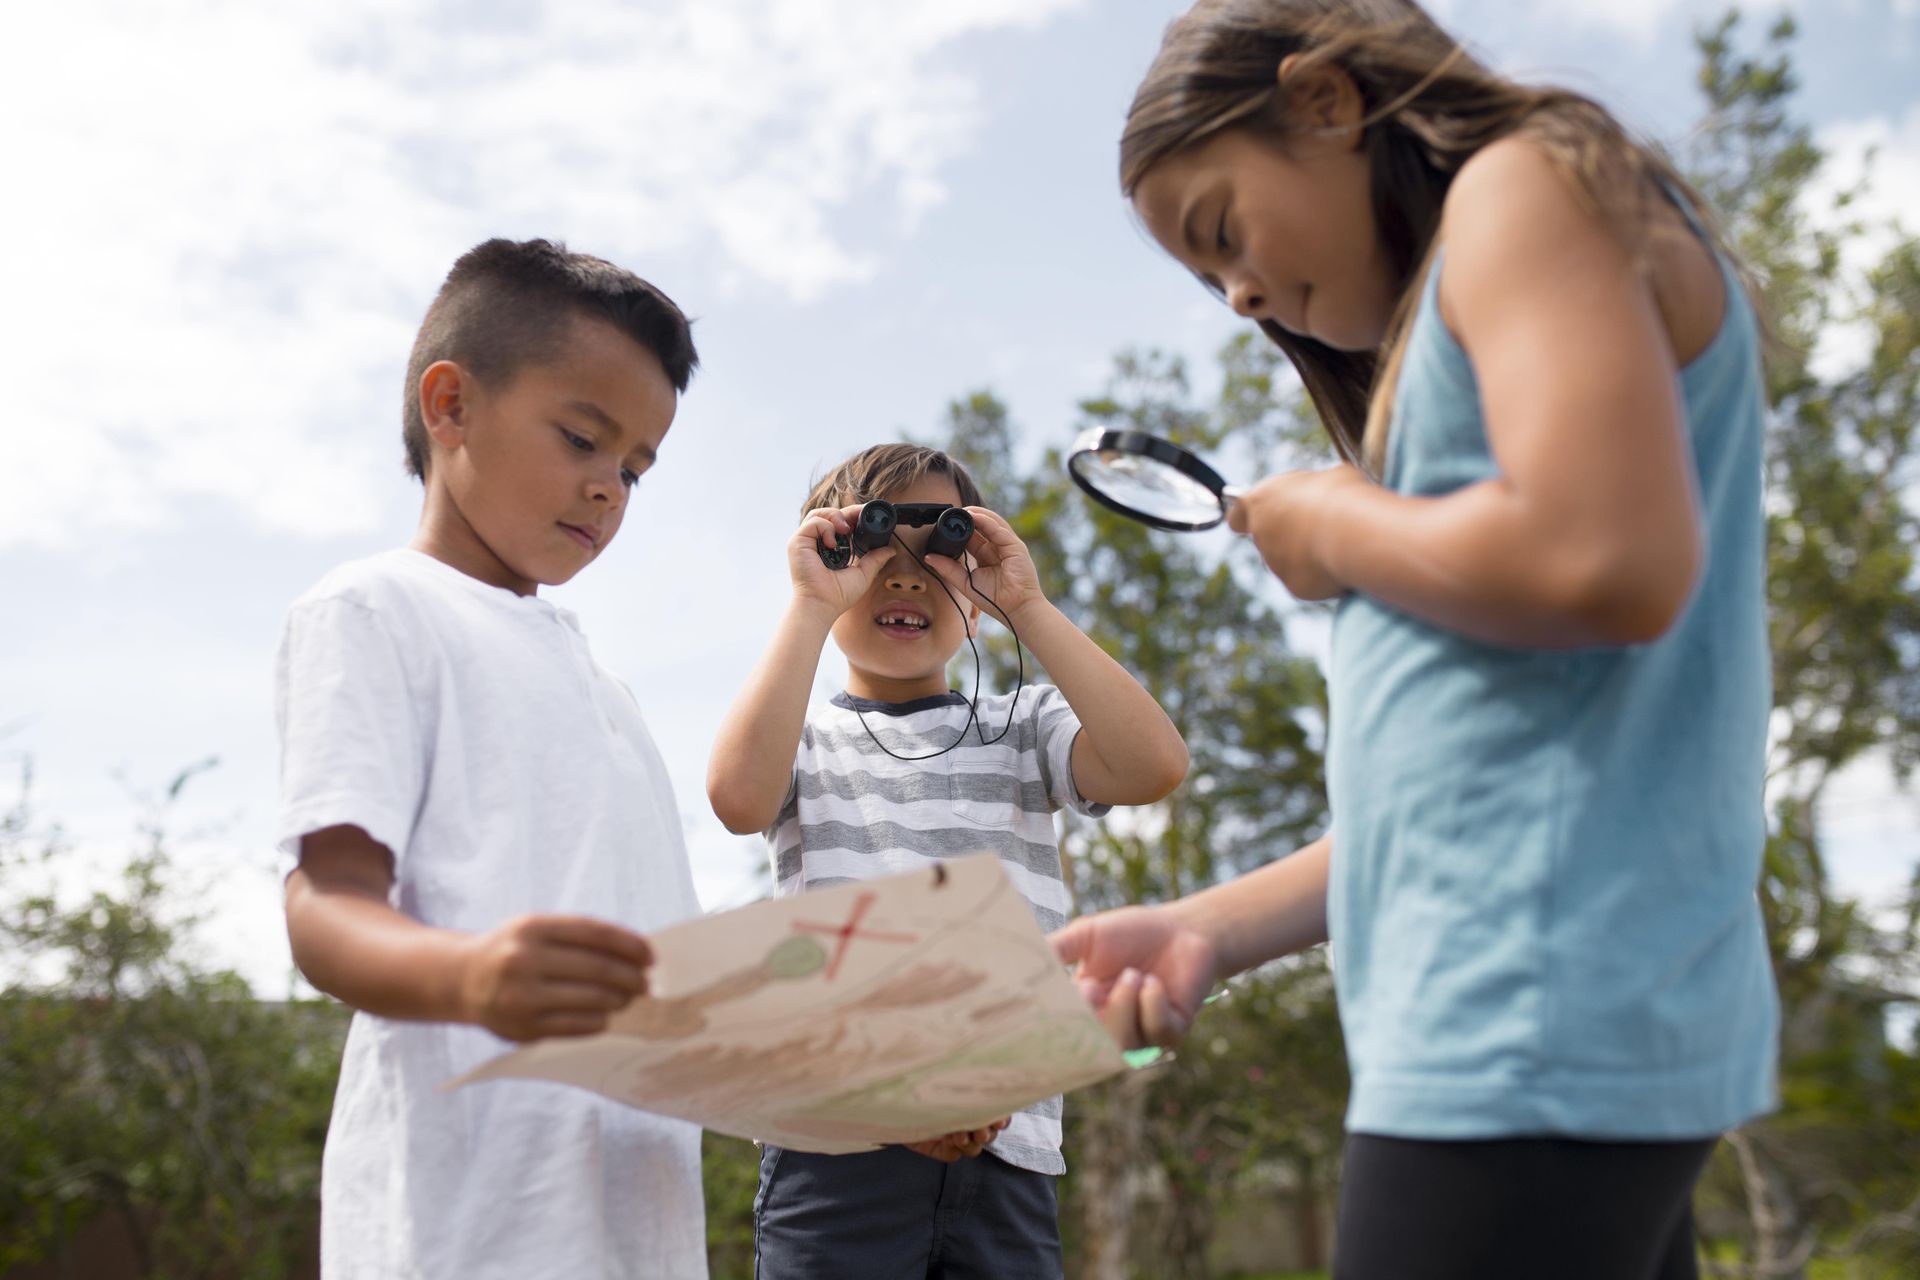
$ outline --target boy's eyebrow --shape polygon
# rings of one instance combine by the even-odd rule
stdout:
[[[626,433],[620,423],[596,403],[587,400],[577,399],[570,402],[568,406],[572,410],[592,419],[619,438],[624,438]],[[641,453],[650,462],[656,460],[657,455],[654,449],[643,441],[635,444],[634,451]]]

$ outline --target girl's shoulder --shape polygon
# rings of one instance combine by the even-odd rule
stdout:
[[[1583,281],[1594,287],[1609,279],[1652,299],[1676,363],[1683,364],[1704,347],[1720,326],[1725,290],[1719,266],[1710,248],[1671,199],[1653,190],[1644,193],[1645,226],[1624,229],[1545,141],[1520,130],[1488,145],[1465,162],[1448,190],[1438,234],[1447,256],[1439,291],[1440,311],[1455,334],[1477,327],[1475,321],[1502,307],[1518,288],[1577,289]],[[1585,182],[1651,182],[1651,178],[1620,163],[1615,174],[1604,165]]]
[[[1438,283],[1439,312],[1454,335],[1501,327],[1501,318],[1523,294],[1546,294],[1543,300],[1567,306],[1581,289],[1600,297],[1640,296],[1651,300],[1675,365],[1685,365],[1714,338],[1726,303],[1726,289],[1713,251],[1668,195],[1649,188],[1641,201],[1620,200],[1618,191],[1598,195],[1593,184],[1653,181],[1620,161],[1597,161],[1595,173],[1576,179],[1567,159],[1524,129],[1485,146],[1458,170],[1442,206],[1438,239],[1446,251],[1446,266]],[[1620,211],[1639,204],[1645,225],[1621,226]]]
[[[1462,210],[1486,212],[1493,199],[1505,193],[1523,200],[1550,199],[1557,195],[1573,196],[1575,190],[1545,141],[1522,130],[1516,130],[1482,147],[1464,162],[1448,188],[1444,218],[1456,217]]]
[[[1616,278],[1633,269],[1629,253],[1598,213],[1585,202],[1546,145],[1516,133],[1493,142],[1474,154],[1455,175],[1444,200],[1436,247],[1444,251],[1436,291],[1441,319],[1471,355],[1485,341],[1504,345],[1513,331],[1531,328],[1539,308],[1565,302],[1564,287],[1585,278]]]
[[[1555,259],[1590,251],[1625,256],[1625,247],[1600,210],[1579,189],[1576,182],[1543,141],[1516,132],[1487,145],[1468,159],[1455,176],[1444,200],[1438,237],[1446,250],[1450,272],[1473,275],[1533,268]]]

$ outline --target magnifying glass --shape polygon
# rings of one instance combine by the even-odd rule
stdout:
[[[1200,531],[1222,523],[1230,506],[1244,494],[1243,488],[1227,484],[1214,469],[1194,453],[1150,433],[1094,427],[1083,432],[1074,442],[1066,463],[1073,480],[1094,500],[1120,514],[1163,530]]]

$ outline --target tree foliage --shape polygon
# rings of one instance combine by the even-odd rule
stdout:
[[[1920,243],[1897,227],[1874,226],[1856,214],[1861,189],[1842,191],[1829,208],[1816,203],[1828,159],[1793,115],[1792,20],[1776,23],[1758,54],[1742,53],[1739,23],[1732,15],[1698,37],[1707,116],[1686,161],[1756,278],[1777,338],[1767,370],[1770,616],[1776,706],[1770,772],[1771,818],[1761,895],[1784,1011],[1781,1112],[1734,1135],[1703,1199],[1740,1204],[1750,1224],[1740,1243],[1742,1264],[1754,1274],[1796,1276],[1822,1255],[1899,1269],[1920,1266],[1920,1063],[1884,1038],[1884,1010],[1917,995],[1912,905],[1891,925],[1832,890],[1818,817],[1826,790],[1838,772],[1870,756],[1883,757],[1903,781],[1920,759],[1920,594],[1916,594],[1915,429],[1920,420]]]
[[[1732,1244],[1756,1273],[1789,1275],[1822,1254],[1906,1266],[1920,1259],[1920,1127],[1914,1123],[1915,1054],[1886,1042],[1884,1011],[1915,996],[1915,896],[1895,922],[1833,892],[1817,817],[1829,781],[1849,764],[1882,756],[1904,780],[1920,758],[1920,595],[1916,590],[1915,430],[1920,418],[1920,244],[1897,228],[1872,227],[1854,214],[1859,191],[1842,192],[1831,210],[1813,204],[1828,160],[1793,114],[1792,22],[1775,24],[1757,56],[1741,52],[1741,28],[1732,16],[1698,38],[1706,116],[1683,161],[1755,275],[1775,337],[1767,374],[1771,637],[1776,698],[1763,904],[1786,1016],[1781,1113],[1735,1134],[1702,1199],[1745,1220]],[[1050,450],[1024,471],[1005,407],[983,392],[952,406],[951,447],[979,471],[1028,542],[1057,603],[1159,695],[1195,752],[1188,786],[1150,813],[1097,827],[1074,822],[1065,841],[1082,909],[1173,897],[1288,851],[1323,821],[1316,731],[1325,721],[1318,672],[1284,643],[1291,612],[1274,604],[1251,557],[1208,550],[1205,540],[1152,532],[1081,500]],[[1262,1112],[1240,1079],[1210,1068],[1214,1054],[1189,1047],[1173,1070],[1076,1099],[1094,1164],[1132,1151],[1167,1189],[1170,1220],[1148,1234],[1168,1251],[1158,1270],[1197,1275],[1218,1186],[1257,1167],[1222,1158],[1275,1145],[1326,1177],[1338,1152],[1310,1118]],[[1138,428],[1244,462],[1250,474],[1313,460],[1320,438],[1297,384],[1271,348],[1248,334],[1223,351],[1219,399],[1199,406],[1178,363],[1156,355],[1121,356],[1107,392],[1082,404],[1083,423]],[[1237,1018],[1235,1037],[1208,1036],[1209,1012],[1193,1039],[1270,1063],[1300,1061],[1299,1025],[1319,1027],[1318,1047],[1338,1040],[1327,1008],[1295,1003],[1270,1022]],[[1320,1057],[1323,1074],[1290,1082],[1329,1099],[1345,1091],[1340,1063]],[[992,646],[1001,688],[1014,677],[1005,639]],[[1225,1007],[1259,1007],[1264,974]],[[1097,1195],[1133,1203],[1116,1182],[1095,1172]],[[1089,1239],[1090,1274],[1118,1274]],[[1181,1210],[1180,1189],[1209,1190]]]
[[[1119,812],[1099,823],[1069,820],[1062,854],[1080,910],[1170,899],[1289,852],[1318,832],[1325,820],[1319,738],[1326,712],[1319,667],[1289,646],[1286,623],[1249,548],[1215,537],[1156,532],[1089,502],[1071,482],[1055,447],[1026,467],[1005,405],[982,391],[951,405],[943,447],[967,464],[1028,545],[1051,600],[1153,692],[1188,742],[1192,763],[1185,785],[1156,806]],[[1222,1187],[1284,1178],[1317,1201],[1336,1170],[1346,1078],[1326,965],[1316,956],[1238,981],[1233,997],[1208,1011],[1193,1035],[1196,1048],[1152,1068],[1077,1094],[1068,1102],[1069,1162],[1063,1231],[1081,1275],[1206,1275]],[[1081,405],[1082,425],[1145,430],[1200,450],[1272,457],[1301,448],[1300,415],[1273,387],[1278,352],[1240,339],[1223,352],[1223,388],[1215,403],[1199,402],[1179,361],[1151,352],[1119,356],[1107,389]],[[1021,670],[1011,636],[990,641],[994,688],[1011,689]]]
[[[1322,683],[1316,663],[1290,649],[1283,619],[1265,594],[1246,584],[1260,576],[1230,562],[1204,539],[1155,531],[1090,503],[1068,479],[1059,448],[1047,448],[1030,469],[1018,466],[1018,440],[1003,404],[984,392],[952,405],[945,446],[985,477],[994,501],[1029,547],[1050,598],[1070,619],[1146,684],[1186,739],[1193,759],[1186,784],[1151,811],[1129,811],[1101,823],[1070,822],[1065,844],[1080,910],[1175,897],[1262,862],[1310,838],[1325,820],[1316,729],[1325,716]],[[1157,353],[1121,355],[1106,393],[1082,403],[1083,424],[1141,429],[1205,450],[1219,446],[1228,427],[1228,415],[1195,405],[1182,364]],[[989,640],[994,687],[1011,689],[1018,675],[1012,638],[1001,632]],[[1251,365],[1250,349],[1236,344],[1233,357]],[[1027,679],[1045,678],[1027,656]]]
[[[157,1277],[277,1277],[303,1273],[311,1258],[318,1207],[319,1158],[332,1099],[343,1019],[322,1001],[262,1004],[237,974],[196,965],[188,940],[196,921],[171,886],[172,866],[160,810],[150,816],[118,882],[69,902],[50,888],[54,870],[70,854],[58,832],[37,825],[25,787],[0,822],[0,937],[10,969],[0,993],[0,1116],[6,1117],[6,1158],[0,1161],[0,1270],[34,1261],[68,1269],[82,1231],[115,1233],[127,1241],[141,1275]],[[176,799],[191,774],[180,775],[167,792]]]

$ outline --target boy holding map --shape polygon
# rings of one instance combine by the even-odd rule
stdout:
[[[706,1275],[698,1128],[570,1088],[517,1080],[449,1093],[444,1083],[498,1053],[503,1041],[594,1032],[648,985],[649,932],[698,913],[670,781],[630,691],[595,662],[573,616],[538,595],[590,565],[619,531],[635,481],[659,452],[697,358],[684,315],[664,294],[624,269],[548,242],[491,240],[459,258],[425,316],[409,363],[402,417],[407,463],[426,493],[412,544],[336,567],[289,608],[279,653],[275,700],[282,745],[279,845],[297,862],[286,882],[285,917],[294,959],[310,983],[354,1007],[321,1169],[321,1269],[327,1280],[499,1276],[698,1278]]]
[[[899,443],[866,449],[836,468],[813,488],[787,550],[793,595],[766,652],[720,728],[708,774],[709,800],[729,830],[765,833],[782,895],[931,865],[941,858],[978,852],[996,854],[1045,931],[1061,926],[1070,907],[1051,814],[1062,806],[1095,817],[1117,804],[1151,804],[1178,786],[1188,766],[1184,741],[1152,696],[1045,598],[1028,550],[1004,519],[986,508],[968,471],[938,450]],[[999,1133],[954,1134],[925,1143],[833,1157],[769,1147],[763,1152],[756,1208],[757,1274],[765,1280],[828,1275],[912,1275],[936,1271],[1001,1276],[1058,1276],[1062,1273],[1054,1183],[1063,1171],[1059,1097],[1021,1111]],[[1057,683],[972,700],[947,687],[946,666],[975,633],[983,605],[1006,623]],[[828,562],[840,538],[851,535],[870,500],[926,522],[901,521],[888,542],[835,569]],[[829,634],[848,660],[847,688],[823,707],[807,707],[814,674]],[[937,512],[964,509],[974,531],[964,546],[930,550]]]

